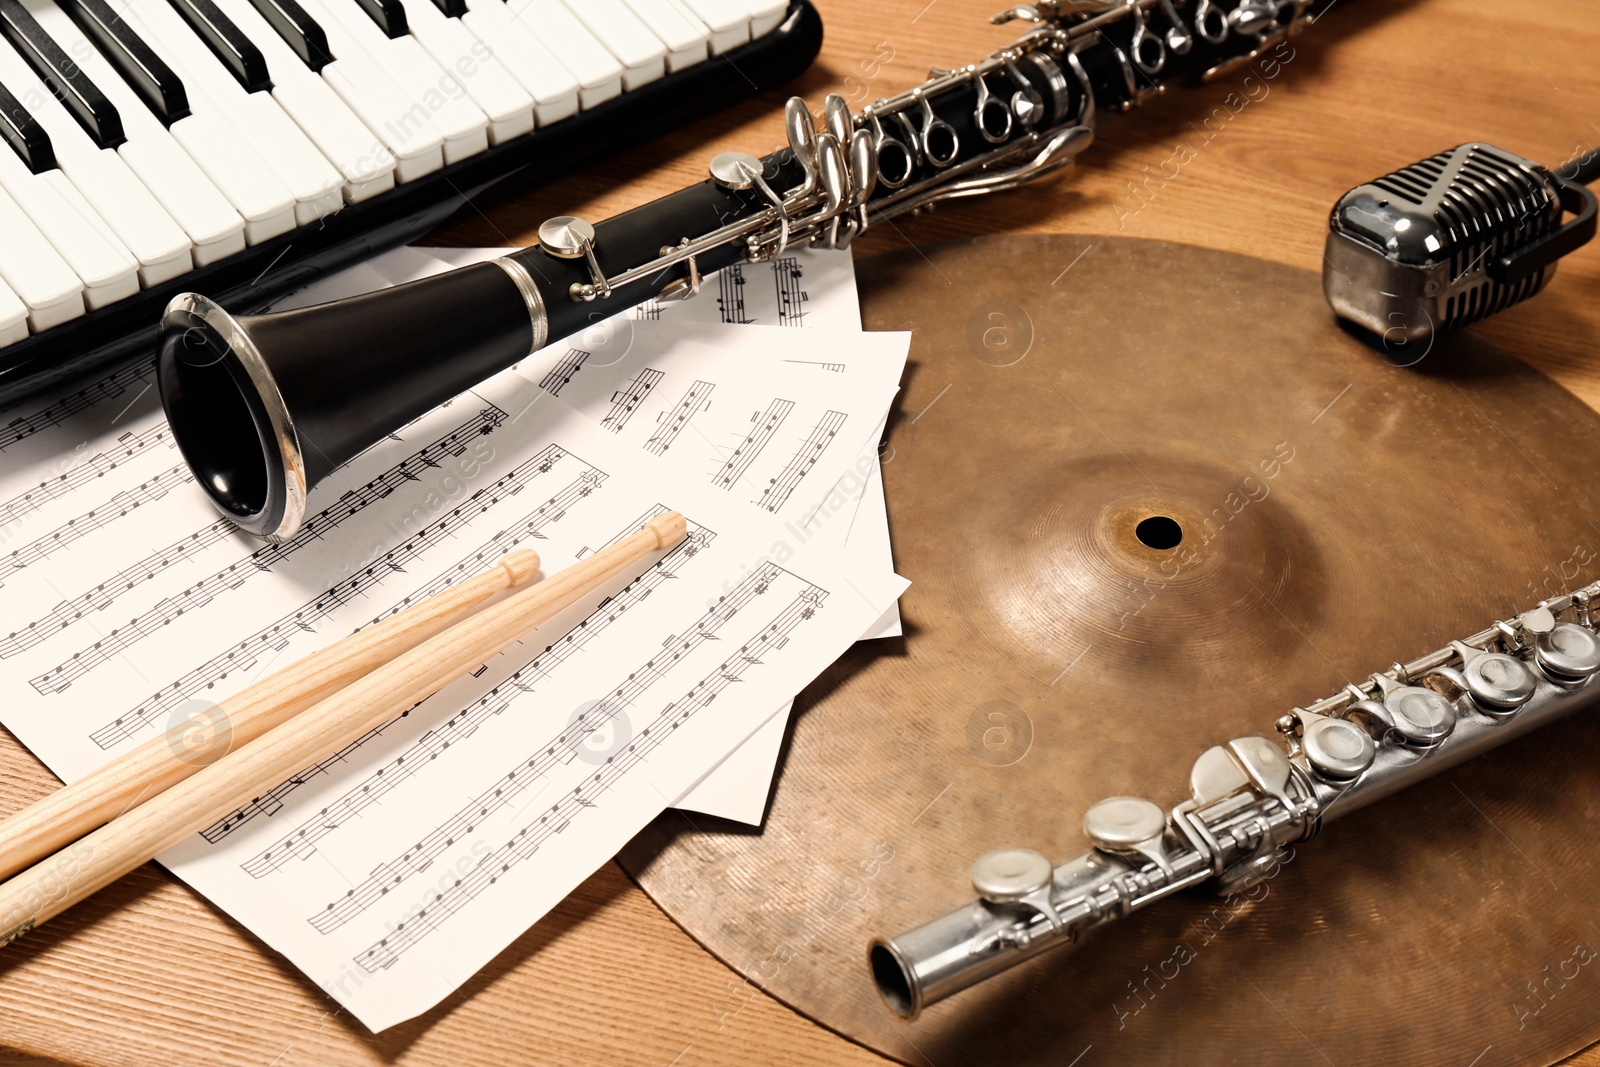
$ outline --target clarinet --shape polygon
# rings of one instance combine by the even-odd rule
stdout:
[[[706,274],[742,262],[768,260],[801,246],[844,248],[874,224],[947,200],[1009,189],[1062,169],[1090,145],[1101,109],[1129,110],[1180,77],[1217,78],[1256,62],[1269,71],[1294,56],[1289,42],[1334,0],[1042,0],[1002,11],[992,21],[1027,26],[1019,40],[974,64],[934,73],[924,84],[851,113],[842,96],[826,98],[820,128],[798,97],[786,105],[787,146],[765,157],[729,151],[710,160],[708,180],[595,225],[574,216],[553,217],[539,226],[537,245],[503,258],[365,296],[287,313],[236,317],[205,296],[182,293],[166,309],[159,337],[158,383],[175,440],[204,490],[223,514],[248,531],[276,541],[300,528],[308,491],[332,470],[403,424],[542,347],[643,301],[692,298]]]
[[[1280,871],[1287,844],[1315,836],[1324,824],[1594,702],[1600,651],[1593,608],[1600,593],[1598,581],[1406,664],[1396,664],[1365,682],[1283,716],[1274,725],[1286,744],[1255,735],[1206,750],[1192,766],[1189,797],[1167,812],[1148,799],[1116,796],[1096,803],[1083,816],[1091,851],[1055,867],[1039,852],[1011,848],[983,855],[970,868],[977,901],[897,937],[874,939],[867,951],[873,979],[885,1003],[903,1018],[915,1018],[924,1007],[1055,947],[1077,943],[1090,931],[1181,890],[1202,885],[1224,896],[1244,891]]]

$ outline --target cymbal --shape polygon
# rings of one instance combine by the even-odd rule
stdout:
[[[973,899],[965,872],[978,855],[1007,845],[1034,848],[1059,861],[1087,850],[1080,813],[1106,795],[1181,799],[1192,761],[1208,746],[1271,730],[1276,717],[1596,577],[1600,548],[1592,463],[1600,451],[1600,417],[1544,376],[1468,333],[1421,352],[1381,351],[1337,327],[1310,272],[1235,255],[1150,241],[1060,235],[998,237],[891,253],[857,264],[867,328],[913,330],[910,373],[887,434],[883,467],[897,566],[914,583],[902,602],[906,637],[860,644],[801,696],[766,822],[759,834],[665,813],[622,856],[623,865],[682,927],[751,982],[834,1030],[907,1064],[1230,1063],[1548,1064],[1600,1038],[1600,956],[1600,875],[1590,819],[1600,808],[1596,723],[1584,716],[1547,728],[1328,826],[1248,898],[1175,897],[901,1022],[879,1004],[864,959],[869,937],[902,932]]]

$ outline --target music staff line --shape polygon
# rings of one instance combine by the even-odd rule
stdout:
[[[115,447],[97,453],[55,477],[44,480],[20,494],[0,504],[0,530],[4,530],[53,500],[69,495],[85,485],[162,446],[176,451],[176,442],[164,421],[137,434],[130,431],[118,437]]]
[[[211,843],[218,843],[258,817],[270,818],[280,811],[291,794],[320,775],[331,774],[336,767],[346,762],[366,745],[380,738],[391,728],[409,716],[413,706],[396,718],[377,727],[351,742],[332,756],[315,763],[256,797],[201,831],[201,836]],[[565,509],[547,515],[535,513],[513,528],[507,539],[512,547],[526,539],[542,537],[538,530],[561,519],[567,513]],[[562,491],[562,495],[570,494],[576,486],[585,485],[585,496],[597,483],[587,483],[587,474]],[[400,608],[396,606],[383,614],[392,614]],[[491,553],[479,553],[491,559],[496,557]],[[373,799],[381,795],[386,789],[378,792]]]
[[[601,425],[613,433],[620,433],[626,426],[642,402],[647,399],[664,376],[664,372],[651,368],[644,368],[627,383],[624,388],[613,393],[610,411],[601,420]]]
[[[504,422],[507,414],[491,405],[448,433],[404,459],[356,490],[349,490],[328,507],[306,521],[293,538],[265,546],[174,595],[162,598],[151,608],[111,631],[44,673],[29,680],[32,687],[43,695],[63,692],[87,672],[117,656],[189,612],[202,608],[227,592],[241,588],[252,578],[266,572],[309,544],[316,543],[372,504],[386,499],[407,482],[418,482],[422,470],[439,467],[444,456],[461,454],[474,437],[490,433]]]
[[[685,392],[671,410],[658,416],[658,427],[643,447],[656,456],[664,455],[697,414],[709,408],[711,395],[716,387],[713,383],[697,379]]]
[[[591,464],[584,463],[585,469],[570,483],[537,508],[527,513],[482,543],[423,587],[407,596],[370,621],[377,622],[441,592],[459,580],[473,576],[489,563],[499,558],[528,540],[544,539],[543,528],[564,518],[570,508],[593,493],[609,476]],[[540,454],[556,453],[553,458],[529,460],[498,481],[493,489],[511,483],[510,490],[485,501],[480,511],[485,511],[501,499],[515,496],[530,484],[522,479],[530,468],[535,476],[549,472],[558,459],[569,456],[585,462],[553,444]]]
[[[572,379],[592,353],[577,349],[569,349],[560,361],[539,381],[539,388],[553,395],[559,396],[561,391]]]
[[[744,291],[746,284],[743,272],[743,264],[736,264],[719,271],[719,293],[717,300],[721,321],[725,324],[750,324],[756,322],[747,315]]]
[[[235,528],[228,519],[219,519],[178,541],[153,551],[75,597],[57,602],[46,614],[0,639],[0,660],[13,656],[59,634],[90,613],[104,610],[137,587],[219,543],[233,538]],[[232,566],[232,572],[259,558],[264,558],[292,542],[285,542],[279,546],[268,546]],[[401,468],[397,467],[388,472],[388,476],[403,476]]]
[[[566,830],[584,809],[596,806],[595,797],[602,794],[645,759],[692,716],[712,703],[723,690],[741,681],[748,670],[762,663],[761,654],[767,648],[782,648],[795,628],[813,617],[828,593],[809,583],[759,634],[709,673],[679,699],[667,704],[651,723],[632,739],[621,756],[614,756],[498,848],[481,859],[472,871],[438,894],[416,914],[395,925],[391,932],[353,959],[370,975],[393,966],[401,956],[443,925],[445,921],[494,884],[516,864],[532,856],[543,843]]]
[[[554,669],[571,658],[665,582],[676,579],[682,568],[714,539],[715,533],[695,524],[686,539],[614,596],[603,600],[593,611],[489,692],[416,740],[401,754],[240,866],[257,879],[282,868],[292,858],[304,859],[315,852],[317,842],[438,757],[453,744],[472,736],[483,724],[504,711],[519,694],[533,691],[536,684],[549,677]],[[210,841],[220,840],[238,826],[240,811],[231,827],[226,819],[206,832]],[[643,519],[617,536],[619,540],[643,526]]]
[[[816,423],[777,476],[771,479],[755,503],[770,513],[776,513],[809,473],[835,438],[839,429],[848,420],[845,413],[829,409]]]
[[[322,622],[346,604],[367,593],[435,545],[453,537],[461,522],[522,491],[569,456],[560,446],[549,446],[490,485],[477,490],[468,500],[349,577],[200,664],[89,735],[100,748],[109,749],[159,721],[238,671],[251,669],[263,655],[281,653],[298,633],[315,631]],[[585,478],[598,469],[587,466],[565,489],[528,514],[531,520],[555,521],[565,514],[565,505],[552,513],[551,507],[568,495],[580,500],[579,490],[587,484]],[[471,555],[435,579],[440,588],[474,571]],[[498,557],[512,545],[495,552],[493,539],[479,550],[476,560],[485,563]],[[400,610],[416,598],[415,593],[384,614]],[[535,529],[526,536],[540,536]],[[495,537],[508,539],[504,532]]]
[[[742,479],[750,466],[758,457],[775,435],[795,405],[792,401],[776,397],[763,412],[751,414],[753,427],[727,458],[712,479],[712,484],[723,490],[730,490],[735,483]]]
[[[145,363],[125,368],[55,402],[31,415],[15,419],[0,428],[0,452],[38,433],[66,422],[73,417],[107,400],[120,398],[137,383],[142,383],[141,395],[152,386],[154,369],[151,364]]]
[[[367,743],[378,738],[399,720],[395,719],[371,731],[344,748],[334,757],[316,763],[231,812],[200,832],[206,840],[216,844],[258,816],[271,817],[280,810],[289,795],[318,775],[327,773]],[[565,517],[568,505],[554,511],[548,510],[559,498],[571,497],[573,502],[589,495],[606,477],[602,474],[597,481],[592,470],[585,472],[546,505],[532,512],[480,548],[470,559],[488,561],[496,558],[525,540],[543,537],[541,530]],[[439,588],[476,570],[459,564],[434,580],[431,585]],[[375,622],[401,610],[414,594],[379,615]]]
[[[809,293],[799,284],[804,272],[795,257],[783,257],[774,261],[772,265],[776,294],[778,322],[780,326],[803,327]]]
[[[120,491],[94,508],[70,519],[0,558],[0,586],[12,575],[44,560],[57,551],[109,526],[145,505],[162,499],[175,487],[191,483],[194,477],[186,464],[181,463],[157,474],[136,486]]]
[[[567,766],[576,756],[583,739],[605,726],[634,705],[686,657],[708,641],[716,640],[718,631],[757,596],[764,594],[774,575],[752,574],[727,597],[730,606],[711,609],[695,624],[695,628],[670,655],[662,651],[626,677],[622,683],[567,724],[557,736],[548,739],[531,754],[398,857],[375,868],[365,880],[308,920],[320,933],[329,934],[364,912],[411,876],[428,868],[435,860],[483,820],[508,807],[534,782],[544,777],[558,765]],[[531,688],[525,683],[510,687],[496,687],[489,698],[502,709]],[[361,808],[370,802],[364,793],[346,799],[359,799]],[[290,847],[298,846],[303,839],[297,837]]]

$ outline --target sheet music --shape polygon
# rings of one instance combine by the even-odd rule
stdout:
[[[859,333],[860,317],[850,252],[811,249],[771,262],[740,267],[746,290],[752,278],[774,294],[806,277],[807,291],[791,300],[803,305],[804,314],[785,319],[783,324]],[[733,758],[679,800],[675,806],[759,826],[790,711],[787,702],[750,742],[751,751],[766,755]],[[278,304],[279,308],[301,306],[406,281],[504,254],[512,249],[430,249],[398,248],[319,282]],[[831,523],[817,535],[890,571],[894,569],[880,469],[875,462],[863,477],[846,471],[836,488],[856,510],[847,520]],[[558,394],[586,362],[596,359],[592,372],[632,345],[642,331],[632,328],[634,322],[660,322],[665,309],[651,303],[602,322],[578,338],[595,352],[564,343],[552,346],[531,361],[547,368],[539,384]],[[700,297],[665,308],[672,337],[738,352],[744,362],[770,353],[768,343],[757,342],[740,327],[729,327],[710,303],[710,279]],[[712,401],[713,383],[694,383],[678,396],[669,417],[656,427],[645,447],[655,455],[664,454]],[[788,365],[842,374],[846,366],[809,347],[814,341],[790,345],[773,357]],[[862,639],[898,636],[902,632],[897,604],[891,604]],[[782,301],[775,295],[772,319]],[[763,340],[769,342],[778,332],[767,331]]]
[[[511,547],[535,546],[548,574],[624,536],[662,508],[683,510],[692,535],[546,624],[471,675],[225,816],[161,861],[295,963],[371,1028],[380,1029],[425,1011],[478,969],[771,717],[778,698],[798,691],[876,619],[905,585],[880,567],[858,564],[823,538],[799,539],[791,521],[649,452],[643,406],[614,434],[522,375],[508,372],[423,417],[355,459],[311,494],[305,535],[271,546],[223,527],[194,486],[175,483],[124,511],[125,502],[176,464],[146,377],[107,380],[25,413],[6,425],[0,491],[6,553],[40,545],[2,578],[0,716],[24,743],[68,781],[271,671],[470,574]],[[827,453],[874,455],[868,417],[845,419]],[[44,552],[79,515],[116,515]]]
[[[803,357],[813,353],[814,333],[753,325],[736,331],[744,345],[719,348],[697,340],[709,328],[688,332],[677,326],[637,323],[625,352],[603,351],[591,354],[557,344],[524,360],[516,369],[547,392],[555,393],[628,445],[642,449],[657,462],[705,479],[718,490],[806,527],[816,506],[849,469],[863,476],[876,462],[875,450],[867,455],[838,446],[839,440],[865,438],[862,419],[876,425],[894,394],[910,340],[904,333],[852,334],[847,364],[839,371],[825,371]],[[863,499],[859,488],[848,497],[847,525]]]
[[[686,301],[648,301],[627,313],[631,319],[642,322],[705,323],[799,327],[829,326],[859,331],[860,316],[850,252],[806,249],[757,264],[737,264],[705,278],[700,297]]]

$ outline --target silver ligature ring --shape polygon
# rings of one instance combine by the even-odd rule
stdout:
[[[1212,44],[1221,44],[1227,40],[1230,30],[1227,14],[1211,0],[1199,0],[1194,17],[1195,31],[1204,40]],[[1208,26],[1214,22],[1217,28],[1214,33]]]
[[[982,73],[973,67],[972,76],[976,90],[976,102],[974,112],[974,123],[981,135],[988,143],[995,144],[1004,143],[1010,136],[1013,126],[1013,116],[1011,110],[1003,101],[992,95]],[[998,132],[991,130],[990,116],[997,113],[1002,121]]]
[[[960,152],[959,136],[953,126],[936,115],[921,87],[911,90],[911,97],[920,105],[922,112],[922,128],[917,134],[923,154],[934,167],[942,169],[954,163]]]
[[[877,182],[886,188],[897,189],[905,185],[915,172],[916,156],[907,144],[885,131],[877,113],[870,106],[864,112],[870,127],[877,164]]]
[[[1153,76],[1160,73],[1166,65],[1167,46],[1158,35],[1150,33],[1146,17],[1140,0],[1126,0],[1135,23],[1135,29],[1130,44],[1133,62],[1145,73]]]

